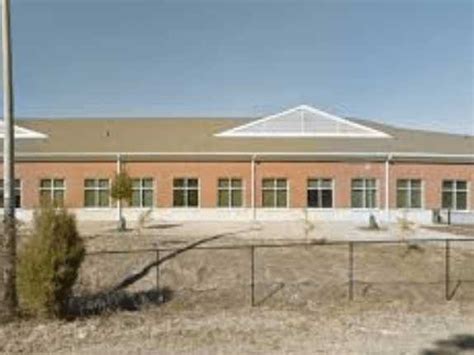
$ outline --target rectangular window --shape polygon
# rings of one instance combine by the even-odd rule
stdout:
[[[109,179],[84,179],[84,207],[110,207],[110,183]]]
[[[307,207],[314,208],[333,208],[333,179],[308,179],[307,186]]]
[[[352,208],[375,208],[377,204],[376,202],[377,192],[376,179],[372,178],[359,178],[357,179],[352,179],[351,188],[351,204]]]
[[[131,207],[153,207],[153,197],[154,193],[153,184],[153,178],[137,178],[132,180],[132,196]]]
[[[238,178],[218,178],[218,207],[223,207],[234,208],[243,206],[243,186],[242,179]]]
[[[288,207],[288,184],[287,179],[281,178],[268,178],[262,180],[262,206],[269,208],[283,208]]]
[[[65,186],[64,179],[41,179],[39,188],[40,200],[41,203],[50,203],[56,206],[64,206]]]
[[[197,178],[177,178],[173,180],[173,207],[199,207],[199,182]]]
[[[467,210],[467,198],[468,194],[467,181],[459,180],[445,180],[442,184],[442,208],[446,209],[461,210]]]
[[[15,207],[17,208],[21,208],[21,183],[20,179],[15,179],[15,188],[14,186],[15,194]],[[0,178],[0,208],[4,208],[4,180]]]
[[[420,179],[398,179],[397,182],[397,208],[422,208],[422,183]]]

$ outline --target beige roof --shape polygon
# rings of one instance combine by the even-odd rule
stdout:
[[[252,121],[248,119],[230,118],[226,119],[208,118],[154,118],[140,119],[59,119],[19,120],[18,125],[47,135],[47,139],[24,140],[18,141],[17,148],[20,156],[38,156],[59,155],[63,153],[71,155],[84,153],[92,155],[96,154],[135,153],[169,154],[176,153],[208,154],[267,153],[308,153],[312,154],[363,153],[377,154],[394,152],[416,154],[441,154],[472,155],[474,151],[474,137],[460,135],[399,128],[366,120],[350,119],[352,121],[388,134],[391,138],[381,137],[364,138],[358,137],[280,137],[276,138],[266,137],[217,137],[216,134]]]

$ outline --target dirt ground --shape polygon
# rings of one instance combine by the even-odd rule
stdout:
[[[157,307],[148,307],[138,312],[117,312],[106,316],[94,317],[68,322],[53,321],[49,322],[27,322],[12,324],[0,328],[0,349],[4,352],[24,352],[29,353],[52,352],[87,354],[129,353],[188,354],[380,354],[458,354],[473,342],[474,314],[473,304],[460,302],[416,303],[397,302],[369,303],[357,301],[350,303],[326,303],[308,302],[305,306],[291,307],[237,307],[227,308],[198,304],[190,308],[182,305],[176,301]]]
[[[271,244],[304,241],[330,242],[351,240],[356,241],[390,240],[395,241],[404,240],[462,238],[474,237],[474,226],[425,226],[410,224],[404,228],[399,224],[382,225],[379,230],[369,230],[366,223],[318,221],[306,222],[302,221],[238,222],[183,222],[151,221],[143,228],[138,227],[130,221],[130,229],[124,233],[116,233],[116,223],[83,222],[79,225],[80,231],[87,241],[89,251],[106,250],[126,250],[184,245],[190,242],[216,236],[222,236],[208,244],[251,244],[256,242],[263,243],[267,242]]]
[[[378,231],[370,231],[355,225],[327,224],[313,228],[303,225],[282,223],[264,224],[169,224],[159,223],[139,232],[116,233],[111,225],[81,226],[89,253],[82,267],[71,309],[72,315],[83,315],[73,321],[21,321],[0,327],[0,352],[123,353],[154,353],[239,354],[243,353],[346,354],[451,354],[474,352],[474,242],[450,241],[449,284],[445,289],[446,263],[446,242],[425,240],[448,237],[461,238],[462,234],[417,227],[407,232],[395,226]],[[172,252],[139,251],[157,247],[174,249],[213,237],[217,237],[198,246],[241,246],[237,249],[191,249],[160,265],[158,274],[154,266],[136,282],[120,292],[111,292],[124,278],[139,274],[143,269]],[[348,234],[356,240],[392,240],[396,238],[409,238],[416,241],[393,244],[355,244],[353,257],[353,301],[349,301],[350,257],[348,244],[329,245],[320,243],[324,241],[343,241]],[[288,241],[309,242],[317,240],[319,244],[285,248],[281,244]],[[253,267],[254,277],[252,282],[252,257],[250,244],[279,245],[254,249]],[[255,307],[251,307],[252,293]],[[446,302],[446,291],[451,300]],[[127,253],[109,253],[121,250]]]

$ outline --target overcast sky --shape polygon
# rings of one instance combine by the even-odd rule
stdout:
[[[12,19],[16,112],[19,117],[224,116],[260,116],[305,103],[338,115],[360,117],[405,126],[474,134],[474,97],[473,0],[391,0],[368,1],[346,0],[327,1],[173,0],[12,0]]]

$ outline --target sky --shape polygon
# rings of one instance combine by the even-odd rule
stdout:
[[[474,0],[336,0],[332,1],[206,0],[12,0],[12,30],[16,116],[24,118],[67,117],[145,117],[174,116],[251,117],[271,114],[301,104],[308,104],[340,116],[365,118],[396,125],[474,135],[474,52],[473,35]]]

